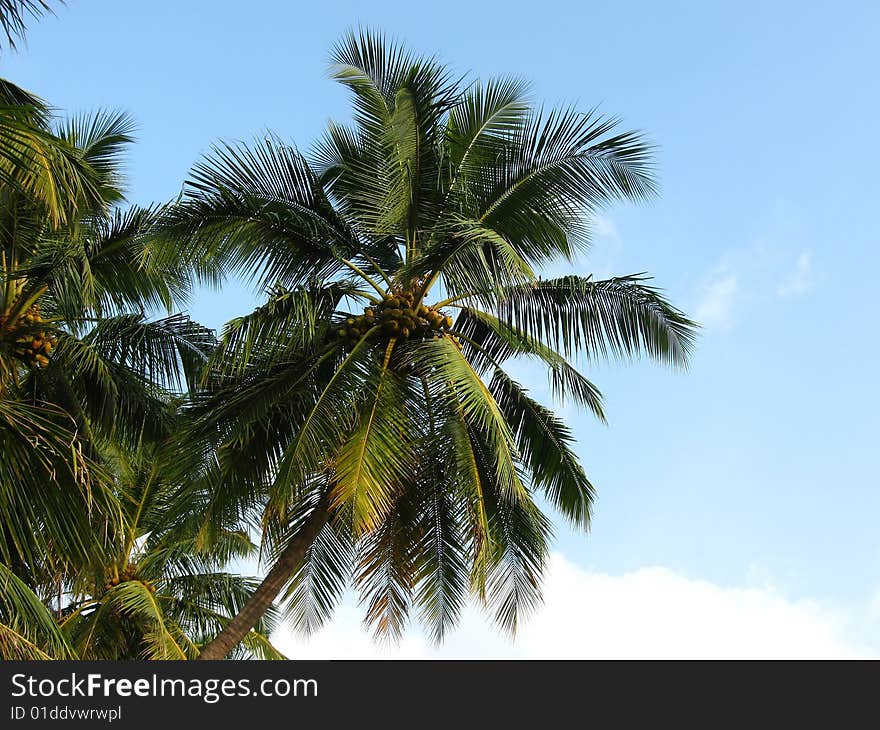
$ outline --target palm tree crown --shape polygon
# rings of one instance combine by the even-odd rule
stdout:
[[[179,488],[172,476],[177,473],[174,451],[146,446],[116,465],[116,473],[124,483],[126,498],[121,529],[108,540],[111,558],[77,575],[70,575],[67,588],[74,598],[65,605],[58,619],[61,632],[78,659],[190,659],[198,656],[201,645],[214,637],[245,603],[258,584],[254,579],[225,572],[229,561],[248,558],[256,549],[243,530],[221,526],[210,550],[200,547],[198,537],[200,520],[195,516],[169,524],[164,506]],[[265,636],[274,625],[274,611],[268,611],[235,653],[235,658],[283,659]]]

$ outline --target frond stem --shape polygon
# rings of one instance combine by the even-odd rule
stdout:
[[[360,268],[352,262],[341,257],[337,256],[337,260],[357,274],[365,281],[373,287],[383,298],[386,292],[370,277]]]

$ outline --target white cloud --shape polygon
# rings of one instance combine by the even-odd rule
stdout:
[[[778,296],[783,297],[797,296],[805,294],[812,286],[812,258],[810,252],[803,252],[797,258],[794,271],[781,283],[777,289]]]
[[[706,327],[727,328],[732,324],[734,306],[739,292],[737,274],[726,269],[719,269],[701,288],[701,297],[695,311],[695,317],[698,322]]]
[[[362,612],[350,603],[343,606],[334,621],[308,642],[283,629],[273,637],[280,649],[293,659],[372,658],[538,658],[577,659],[600,658],[842,658],[866,656],[871,652],[850,642],[846,634],[855,617],[823,607],[813,601],[793,600],[769,587],[725,587],[709,582],[691,579],[667,568],[655,567],[618,575],[585,571],[557,553],[552,559],[545,586],[545,605],[512,642],[502,637],[476,610],[466,610],[460,626],[439,649],[435,647],[420,633],[413,629],[396,648],[378,648],[360,624]]]
[[[598,237],[602,238],[619,239],[620,235],[614,220],[606,215],[596,213],[591,219],[593,225],[594,231]]]

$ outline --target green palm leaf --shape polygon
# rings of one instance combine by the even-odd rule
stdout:
[[[542,488],[549,501],[576,525],[584,528],[589,527],[595,491],[572,449],[574,439],[569,428],[550,411],[530,398],[522,388],[501,370],[495,370],[490,389],[506,419],[513,429],[521,458],[528,465],[534,485]]]
[[[0,562],[0,658],[7,661],[16,660],[69,659],[75,658],[72,650],[50,611],[35,593],[5,565]]]

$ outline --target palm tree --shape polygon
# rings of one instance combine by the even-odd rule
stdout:
[[[194,460],[154,457],[176,427],[180,394],[194,384],[216,342],[212,333],[181,314],[152,319],[152,311],[170,309],[186,299],[191,283],[183,267],[155,264],[144,235],[162,209],[118,209],[124,199],[119,156],[131,139],[131,120],[124,115],[101,112],[65,123],[52,133],[86,165],[99,193],[97,202],[80,197],[63,225],[53,224],[44,202],[13,186],[0,186],[0,492],[0,656],[7,658],[173,658],[192,655],[238,610],[253,587],[246,579],[221,572],[225,560],[245,554],[250,546],[241,535],[226,529],[210,550],[202,550],[191,536],[162,524],[161,510],[173,483],[164,481],[172,474],[181,481]],[[269,658],[278,655],[262,634],[252,631],[242,652]]]
[[[107,559],[71,569],[51,589],[59,594],[41,597],[4,564],[0,567],[0,659],[185,659],[197,657],[200,646],[217,634],[244,604],[259,582],[222,570],[231,560],[248,558],[256,549],[243,531],[221,526],[209,551],[199,545],[199,520],[191,516],[172,525],[165,518],[165,505],[178,489],[174,476],[183,476],[172,450],[153,445],[129,455],[118,454],[113,472],[124,485],[123,519],[116,532],[106,533]],[[275,610],[270,609],[235,654],[236,658],[283,659],[266,637],[275,623]]]
[[[156,620],[186,633],[187,646],[222,627],[222,612],[211,618],[209,611],[235,609],[234,597],[244,595],[248,585],[236,577],[198,572],[187,580],[173,573],[184,565],[215,568],[226,553],[194,551],[187,557],[182,541],[164,559],[139,553],[158,536],[156,505],[148,501],[129,478],[140,454],[166,439],[175,419],[176,395],[192,383],[214,343],[213,334],[180,315],[151,320],[150,313],[179,305],[189,293],[189,275],[179,266],[155,266],[142,235],[161,209],[118,209],[124,201],[119,155],[131,140],[132,122],[126,115],[100,112],[57,125],[43,100],[5,80],[0,80],[0,455],[0,657],[33,658],[123,655],[127,648],[96,643],[96,637],[106,637],[113,619],[125,624],[130,648],[165,656],[174,641],[130,605],[131,580],[104,592],[102,580],[89,586],[81,576],[103,575],[126,556],[134,558],[164,591],[155,601],[165,612]],[[23,37],[25,17],[51,9],[43,0],[0,1],[0,24],[12,48]],[[263,656],[274,652],[257,637],[250,641]],[[149,631],[138,645],[132,632],[137,625]],[[61,631],[56,620],[58,613],[70,614],[65,631]],[[133,501],[142,507],[134,518],[129,509]]]
[[[223,571],[228,562],[248,558],[256,549],[244,531],[221,526],[209,550],[201,548],[199,536],[200,521],[193,516],[171,524],[166,519],[165,504],[179,488],[172,476],[178,473],[174,451],[152,446],[117,464],[116,474],[124,475],[126,497],[121,531],[109,537],[111,559],[68,577],[66,584],[70,598],[57,619],[62,632],[78,659],[191,659],[199,655],[200,647],[221,630],[241,608],[258,585],[258,581]],[[283,659],[266,637],[276,621],[273,608],[245,638],[235,658]]]
[[[544,501],[581,529],[589,527],[594,490],[572,450],[573,434],[551,410],[535,401],[503,368],[511,358],[529,358],[547,369],[553,392],[604,418],[599,390],[576,369],[573,359],[642,356],[684,367],[694,340],[695,326],[640,275],[601,280],[574,275],[542,280],[539,267],[587,250],[593,213],[618,199],[644,200],[654,192],[650,148],[638,133],[618,131],[616,121],[566,108],[544,112],[529,105],[525,84],[508,78],[462,84],[434,59],[417,56],[374,33],[349,34],[333,51],[333,76],[353,93],[355,125],[332,124],[309,157],[275,139],[219,147],[195,168],[180,203],[163,220],[164,245],[175,255],[185,249],[189,264],[206,276],[222,270],[249,274],[270,293],[267,304],[227,326],[195,402],[188,442],[215,446],[213,467],[192,484],[181,504],[204,515],[206,528],[221,515],[240,514],[262,530],[264,555],[274,564],[245,607],[201,653],[200,659],[222,659],[280,594],[295,625],[309,632],[326,620],[349,580],[359,589],[377,635],[395,637],[415,608],[437,641],[452,627],[469,594],[485,605],[503,629],[512,631],[538,602],[552,524],[539,507]]]
[[[201,369],[214,341],[213,334],[180,315],[154,320],[148,314],[159,305],[168,308],[185,297],[188,286],[186,276],[169,267],[155,269],[141,235],[159,211],[134,209],[124,213],[114,207],[123,200],[118,156],[130,140],[131,122],[125,115],[102,113],[74,119],[54,134],[89,168],[99,199],[80,198],[64,224],[54,225],[44,202],[24,193],[19,187],[0,184],[0,441],[0,558],[39,593],[56,583],[71,565],[81,566],[103,549],[96,535],[117,527],[123,517],[120,486],[107,456],[162,436],[169,417],[168,399]]]

